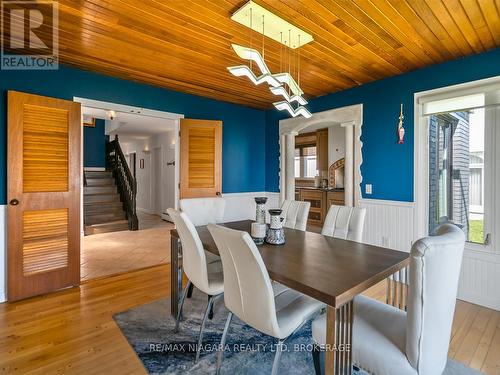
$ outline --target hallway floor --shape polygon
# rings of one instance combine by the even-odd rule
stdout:
[[[170,262],[170,230],[174,225],[162,220],[159,216],[142,213],[138,213],[140,231],[122,231],[84,236],[81,257],[81,280],[84,281],[121,273]]]

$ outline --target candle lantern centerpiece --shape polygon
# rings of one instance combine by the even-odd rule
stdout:
[[[265,205],[267,201],[267,197],[255,197],[256,207],[256,217],[254,222],[251,227],[251,236],[257,245],[262,245],[264,242],[266,236],[267,226],[265,222]]]
[[[269,209],[270,219],[270,225],[268,231],[267,230],[266,242],[270,244],[276,245],[280,245],[285,243],[285,236],[283,227],[283,223],[284,219],[281,215],[283,211],[280,209]]]
[[[255,197],[256,207],[256,220],[255,218],[256,223],[261,224],[265,224],[265,205],[267,201],[267,197]]]

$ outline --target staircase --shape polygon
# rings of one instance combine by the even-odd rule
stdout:
[[[124,208],[122,203],[111,171],[84,171],[86,184],[84,187],[84,213],[85,235],[109,232],[128,230],[129,225]]]

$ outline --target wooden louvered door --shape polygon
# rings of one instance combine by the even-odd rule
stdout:
[[[16,92],[8,91],[8,282],[8,300],[13,301],[54,291],[66,287],[78,285],[80,281],[80,210],[81,112],[79,103]]]
[[[213,197],[221,195],[222,175],[222,121],[209,120],[182,119],[180,129],[180,151],[181,155],[180,168],[180,198]]]

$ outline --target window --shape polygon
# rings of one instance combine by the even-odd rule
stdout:
[[[485,108],[481,108],[465,111],[455,111],[429,115],[429,231],[432,235],[439,225],[446,222],[453,222],[462,228],[469,242],[484,244],[487,239],[485,235],[485,181],[489,181],[489,176],[485,176],[486,135]]]
[[[316,175],[316,146],[307,146],[305,147],[299,147],[295,149],[295,155],[294,159],[295,167],[295,178],[314,178]]]

